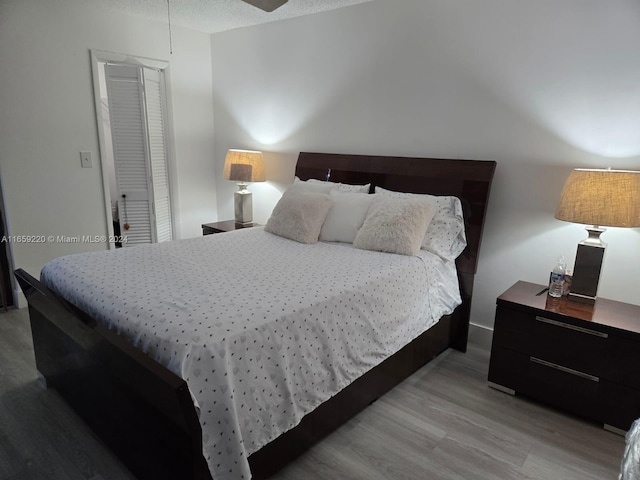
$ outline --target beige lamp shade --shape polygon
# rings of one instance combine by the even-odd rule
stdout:
[[[256,182],[262,182],[266,180],[262,152],[258,151],[241,150],[235,149],[230,149],[227,153],[223,173],[225,179],[243,183]]]
[[[556,212],[555,217],[565,221],[590,225],[617,227],[640,227],[640,171],[592,169],[575,169],[570,175],[565,184]]]

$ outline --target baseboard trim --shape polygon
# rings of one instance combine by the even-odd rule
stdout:
[[[493,336],[493,329],[488,327],[483,326],[472,323],[470,323],[469,330],[469,343],[475,344],[480,346],[489,350],[491,349],[492,340]]]

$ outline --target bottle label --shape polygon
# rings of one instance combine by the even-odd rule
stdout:
[[[553,272],[552,271],[550,279],[552,283],[553,282],[563,282],[564,280],[565,275],[563,273]]]

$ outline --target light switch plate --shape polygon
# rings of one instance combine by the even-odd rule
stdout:
[[[92,168],[92,165],[91,152],[85,152],[80,152],[81,164],[82,168]]]

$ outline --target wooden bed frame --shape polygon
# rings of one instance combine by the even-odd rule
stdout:
[[[139,479],[212,479],[202,453],[202,433],[186,382],[52,292],[29,274],[20,269],[14,272],[28,301],[37,368],[46,386],[54,388]],[[302,152],[297,162],[296,175],[303,180],[313,178],[353,184],[370,184],[398,191],[458,196],[463,202],[468,246],[456,262],[463,301],[453,314],[443,318],[432,328],[303,418],[300,424],[251,455],[249,460],[254,480],[268,477],[449,347],[466,351],[473,283],[490,188],[496,163],[492,161],[457,160],[308,153]]]

